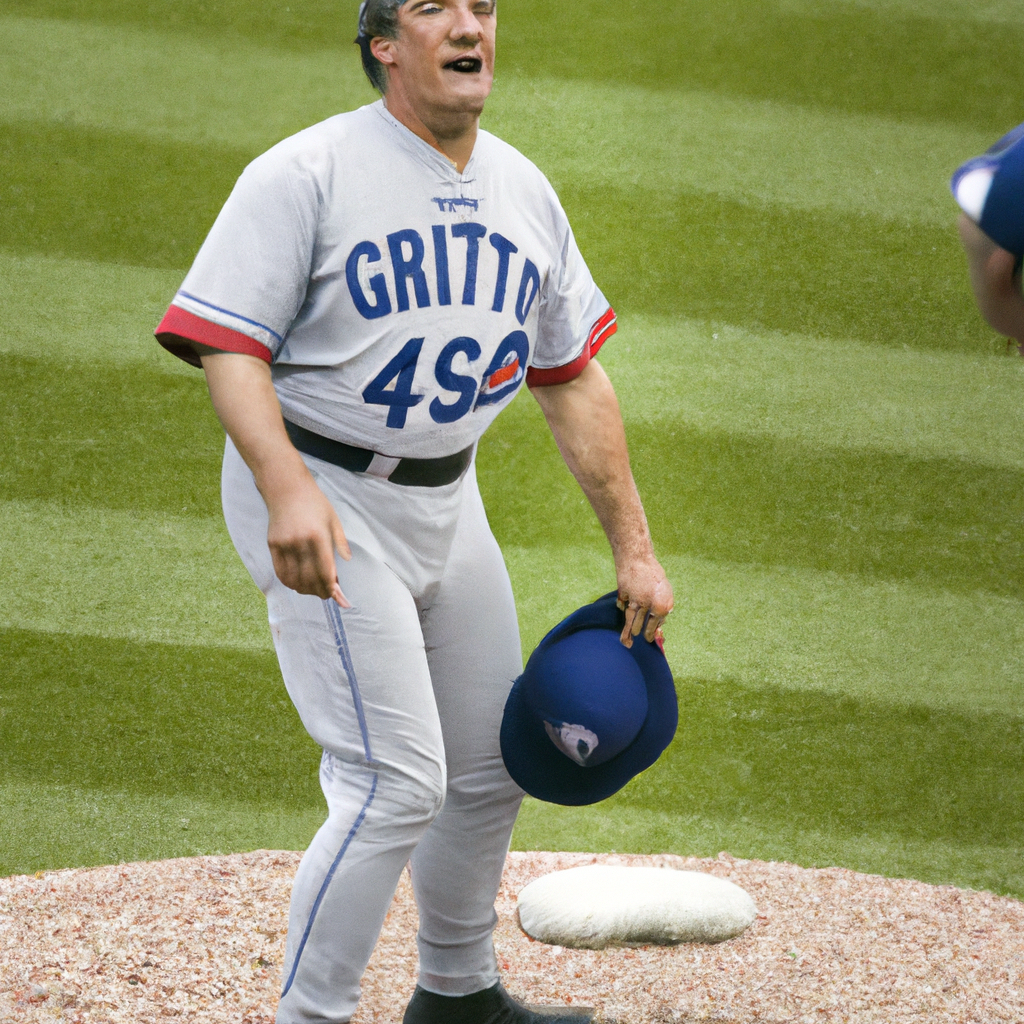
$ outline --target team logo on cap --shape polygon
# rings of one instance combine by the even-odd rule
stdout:
[[[567,756],[579,765],[585,767],[589,758],[599,743],[598,737],[591,731],[582,725],[567,723],[557,724],[544,720],[544,728],[552,742]]]

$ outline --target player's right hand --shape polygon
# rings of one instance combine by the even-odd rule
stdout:
[[[269,515],[268,542],[276,575],[284,585],[300,593],[334,600],[343,608],[352,607],[340,588],[336,567],[335,552],[347,561],[351,558],[351,553],[341,522],[329,500],[307,473],[306,478],[293,481],[287,490],[267,501]]]

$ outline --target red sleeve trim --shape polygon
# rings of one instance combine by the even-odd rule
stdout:
[[[617,319],[614,310],[610,307],[593,326],[581,354],[571,362],[562,366],[549,368],[528,367],[526,381],[528,387],[547,386],[568,382],[578,376],[590,360],[595,356],[602,346],[617,330]]]
[[[191,343],[195,342],[212,348],[255,356],[269,363],[273,360],[267,347],[245,334],[204,319],[172,304],[154,333],[159,343],[170,352],[193,366],[201,367],[201,362]]]

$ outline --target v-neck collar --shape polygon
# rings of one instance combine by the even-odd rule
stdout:
[[[427,164],[432,170],[441,172],[445,179],[463,184],[474,180],[473,171],[479,139],[479,132],[473,152],[461,174],[454,163],[444,154],[429,144],[390,113],[387,109],[382,98],[373,105],[385,122],[396,129],[404,148]]]

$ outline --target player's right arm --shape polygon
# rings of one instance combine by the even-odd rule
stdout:
[[[288,587],[300,593],[334,599],[341,607],[350,607],[338,581],[334,552],[347,560],[352,556],[339,518],[287,436],[268,363],[255,356],[220,350],[193,343],[199,355],[216,414],[255,478],[256,484],[267,506],[269,515],[268,542],[276,575]]]
[[[962,212],[958,221],[958,229],[967,257],[970,280],[980,312],[993,329],[1005,336],[1014,339],[1020,348],[1024,344],[1024,298],[1022,294],[1020,273],[1016,268],[1016,257],[993,241],[970,217]]]

